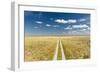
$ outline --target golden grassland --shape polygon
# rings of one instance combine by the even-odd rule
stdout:
[[[67,60],[70,59],[85,59],[90,58],[90,37],[88,36],[71,36],[73,37],[61,38],[62,42],[65,55],[65,56]]]
[[[57,39],[53,37],[25,37],[25,54],[24,55],[25,61],[34,61],[47,60],[52,60],[54,55],[55,49],[56,49]]]
[[[25,41],[24,48],[25,46],[24,50],[25,54],[24,52],[24,59],[26,62],[33,61],[42,61],[53,60],[53,59],[55,52],[57,44],[57,41],[60,40],[61,40],[63,46],[64,52],[66,59],[83,59],[90,58],[90,37],[88,36],[73,36],[57,37],[50,37],[46,36],[48,37],[25,37],[24,43]],[[58,58],[59,60],[62,59],[61,56],[61,49],[59,49],[58,52]]]

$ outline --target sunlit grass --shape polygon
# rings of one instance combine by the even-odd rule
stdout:
[[[65,55],[66,59],[85,59],[90,58],[90,37],[88,36],[74,36],[70,37],[62,38],[62,42]]]
[[[34,61],[47,60],[52,60],[54,55],[55,50],[57,42],[57,39],[48,37],[25,37],[25,56],[24,54],[25,58],[25,61]]]
[[[25,37],[24,43],[25,41],[24,48],[24,60],[25,62],[34,61],[42,61],[53,60],[56,49],[58,39],[59,40],[61,40],[65,56],[66,60],[75,59],[85,59],[90,58],[90,37],[88,36],[67,36],[63,37]],[[60,45],[58,45],[58,49],[57,60],[62,60],[62,54],[61,50]]]

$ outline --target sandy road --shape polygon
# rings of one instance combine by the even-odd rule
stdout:
[[[62,56],[62,60],[65,60],[65,56],[62,44],[61,40],[60,39],[59,43],[61,50]]]
[[[59,45],[59,41],[58,39],[57,44],[54,56],[53,60],[57,60],[58,50]]]
[[[60,47],[62,56],[62,60],[65,60],[65,57],[63,48],[61,40],[59,40],[58,39],[57,44],[54,56],[53,60],[57,60],[58,53],[59,45]]]

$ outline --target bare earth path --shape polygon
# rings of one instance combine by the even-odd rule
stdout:
[[[54,55],[54,59],[52,60],[57,60],[58,53],[58,49],[60,45],[60,47],[62,56],[62,60],[65,60],[65,57],[63,48],[61,40],[58,40],[57,43],[56,50]]]
[[[60,39],[60,44],[59,44],[61,49],[62,55],[62,60],[65,60],[65,56],[62,44],[61,40]]]
[[[54,59],[52,60],[57,60],[58,51],[59,41],[58,39],[56,49],[54,56]]]

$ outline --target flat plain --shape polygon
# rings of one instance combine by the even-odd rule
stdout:
[[[24,48],[25,46],[24,51],[24,60],[25,62],[36,61],[44,61],[53,60],[55,53],[58,39],[59,40],[61,41],[64,52],[64,53],[66,60],[77,59],[86,59],[90,58],[90,37],[88,36],[46,36],[46,37],[44,36],[40,37],[41,36],[37,37],[32,36],[32,37],[25,36],[24,41]],[[62,55],[61,48],[59,47],[58,48],[57,60],[61,60],[62,59]],[[57,45],[59,46],[60,46],[61,45]]]

